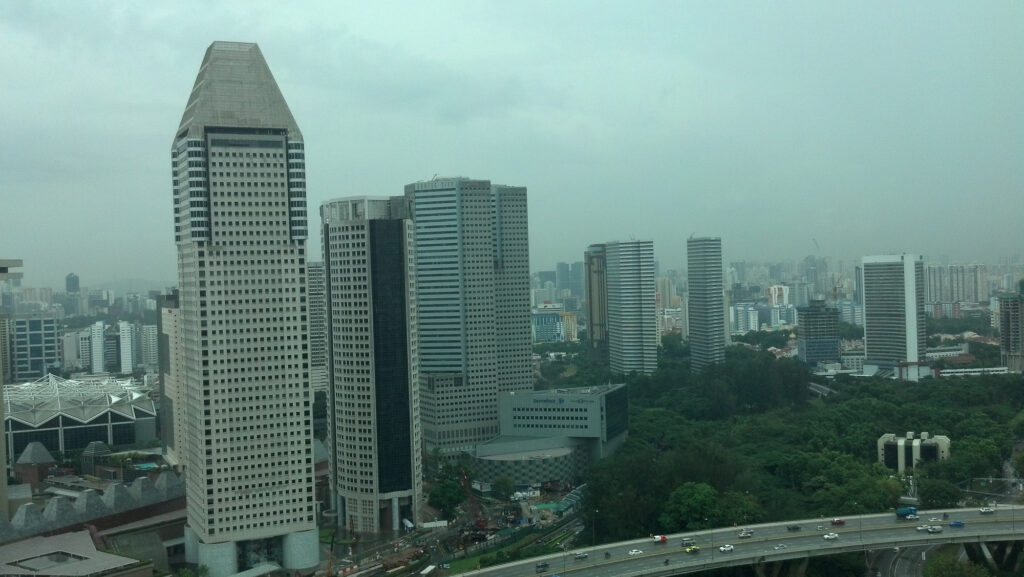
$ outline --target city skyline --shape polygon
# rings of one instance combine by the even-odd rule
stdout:
[[[1011,211],[983,209],[1012,205],[1024,182],[1024,167],[1016,159],[1024,137],[1016,104],[1024,94],[1023,6],[1011,3],[964,6],[931,6],[885,5],[884,19],[870,6],[775,4],[770,11],[741,4],[649,4],[588,10],[575,3],[541,7],[528,3],[484,9],[461,3],[427,7],[348,6],[343,15],[324,4],[317,20],[268,4],[255,12],[246,4],[104,8],[13,2],[0,6],[0,31],[6,53],[25,55],[0,64],[9,84],[0,99],[9,114],[0,170],[5,216],[0,245],[25,260],[26,284],[59,287],[68,271],[80,274],[86,287],[104,279],[140,278],[163,285],[174,279],[170,218],[157,208],[168,193],[164,127],[176,120],[189,83],[190,57],[217,38],[259,42],[290,91],[289,101],[308,126],[311,205],[352,194],[397,195],[404,184],[438,175],[479,175],[530,187],[531,270],[574,259],[590,242],[641,235],[654,240],[664,270],[684,263],[685,238],[693,234],[728,238],[726,260],[770,261],[821,253],[844,258],[913,251],[931,260],[1002,262],[1024,243]],[[60,222],[62,243],[38,233],[43,222]],[[444,29],[445,42],[424,44],[418,31]],[[320,240],[312,237],[309,250],[317,255]]]

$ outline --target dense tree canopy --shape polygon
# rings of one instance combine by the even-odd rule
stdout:
[[[1024,419],[1015,408],[1024,405],[1024,382],[1019,375],[990,376],[967,379],[927,379],[919,383],[902,383],[890,380],[858,379],[827,383],[838,393],[819,399],[808,393],[811,376],[800,363],[741,347],[728,348],[727,361],[694,376],[680,358],[686,343],[674,338],[662,351],[659,371],[649,376],[629,377],[630,437],[615,455],[597,463],[587,475],[589,507],[593,512],[598,540],[622,540],[648,534],[763,521],[888,511],[897,506],[904,480],[877,462],[877,439],[885,433],[924,432],[951,437],[951,459],[919,467],[915,474],[923,507],[946,507],[961,503],[968,479],[1000,474],[1003,462],[1011,456],[1015,431],[1024,431]]]

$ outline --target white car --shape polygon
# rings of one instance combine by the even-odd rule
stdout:
[[[983,507],[979,509],[979,513],[984,514],[991,514],[995,513],[995,510],[991,508],[987,507]]]
[[[940,525],[934,525],[928,527],[927,532],[931,534],[940,533],[943,531],[943,527]]]
[[[743,530],[738,533],[738,537],[741,538],[749,538],[753,536],[753,531],[751,530]]]
[[[831,532],[833,533],[828,533],[823,536],[825,540],[836,540],[840,537],[837,533]]]
[[[931,517],[927,520],[930,522],[941,522],[941,519],[938,517]]]
[[[785,544],[778,544],[772,547],[775,550],[781,550],[787,548],[787,545]]]
[[[922,526],[917,526],[916,529],[918,531],[926,531],[930,528],[929,527],[928,525],[920,525]]]
[[[633,556],[639,555],[643,554],[643,551],[638,549],[632,549],[628,551],[628,555]]]
[[[905,519],[910,520],[917,520],[921,518],[918,515],[914,514],[909,514],[907,515],[906,515]]]
[[[726,544],[719,547],[720,552],[725,553],[731,552],[734,550],[734,546],[730,544]]]

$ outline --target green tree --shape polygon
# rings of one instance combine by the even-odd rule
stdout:
[[[514,480],[507,476],[501,476],[496,478],[492,484],[493,493],[495,498],[502,501],[507,501],[512,495],[514,488]]]
[[[461,486],[455,479],[446,479],[434,485],[428,495],[428,502],[431,506],[440,510],[447,519],[452,519],[456,507],[462,502],[464,494]]]
[[[703,529],[714,526],[719,522],[721,515],[718,499],[718,494],[714,487],[705,483],[686,482],[682,484],[671,493],[659,518],[660,524],[666,532],[691,531]]]
[[[973,564],[965,561],[961,561],[952,556],[942,556],[929,562],[924,569],[923,573],[925,577],[992,577],[992,575],[986,567]]]
[[[941,479],[921,478],[919,482],[919,496],[922,507],[933,509],[938,508],[954,507],[958,506],[963,496],[961,489],[952,483]]]
[[[764,509],[755,497],[749,493],[734,491],[730,491],[723,494],[719,500],[719,514],[717,518],[723,525],[733,524],[738,525],[743,525],[762,522],[768,519]]]

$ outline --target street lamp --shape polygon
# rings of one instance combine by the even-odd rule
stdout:
[[[599,509],[594,509],[594,516],[592,520],[592,547],[596,548],[596,526],[597,514],[599,513]]]
[[[705,529],[709,530],[710,546],[711,559],[713,562],[714,553],[713,532],[710,527],[708,522],[708,518],[704,518],[705,525]]]

